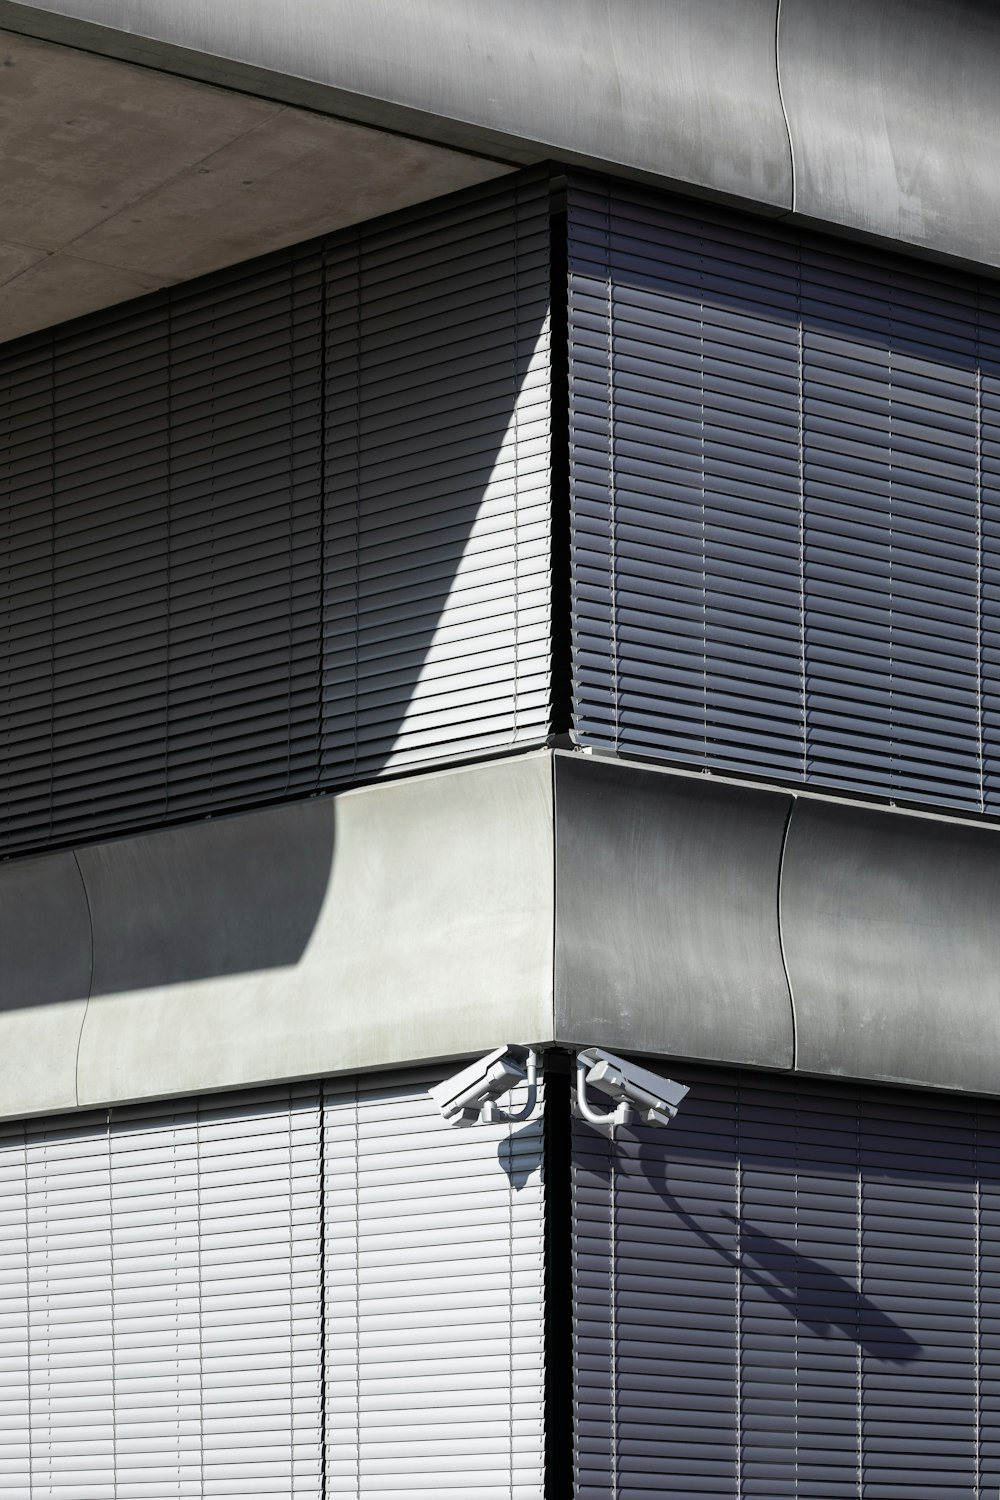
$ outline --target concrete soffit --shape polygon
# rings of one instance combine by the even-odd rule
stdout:
[[[262,810],[17,860],[0,866],[0,1116],[10,1117],[468,1056],[514,1040],[542,1046],[596,1043],[627,1053],[1000,1094],[1000,831],[954,819],[912,815],[567,752],[541,750]]]
[[[510,170],[507,164],[246,93],[9,31],[0,31],[0,342],[490,178]]]

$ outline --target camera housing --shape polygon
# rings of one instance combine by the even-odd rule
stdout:
[[[618,1126],[642,1123],[657,1126],[669,1125],[690,1089],[597,1047],[587,1047],[577,1052],[574,1112],[595,1129],[610,1136]],[[534,1049],[518,1044],[505,1044],[428,1090],[446,1123],[455,1126],[513,1123],[530,1119],[537,1101],[537,1057]],[[497,1102],[522,1083],[527,1085],[524,1103],[515,1113]],[[613,1106],[610,1112],[596,1109],[588,1097],[588,1088],[597,1089]]]
[[[536,1065],[535,1054],[530,1048],[515,1044],[505,1044],[428,1091],[438,1106],[446,1123],[461,1126],[526,1118],[534,1107],[536,1090],[535,1079]],[[529,1085],[528,1107],[515,1116],[501,1112],[496,1107],[496,1101],[519,1084],[525,1082]]]
[[[609,1133],[618,1126],[640,1122],[656,1126],[669,1125],[689,1091],[688,1087],[650,1071],[597,1047],[582,1049],[577,1055],[576,1113],[588,1123],[604,1133]],[[587,1087],[596,1088],[616,1105],[612,1112],[603,1114],[594,1109],[587,1097]]]

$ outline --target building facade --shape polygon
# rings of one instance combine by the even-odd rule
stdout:
[[[4,780],[0,819],[0,1492],[60,1499],[451,1494],[475,1500],[632,1500],[659,1495],[983,1500],[1000,1486],[1000,844],[1000,197],[990,169],[1000,25],[979,0],[540,5],[298,6],[295,13],[56,0],[0,5],[8,105],[1,109],[0,362]],[[676,1120],[597,1129],[581,1115],[573,1059],[595,1044],[687,1086]],[[503,1043],[533,1050],[541,1079],[463,1130],[446,1123],[428,1089]]]

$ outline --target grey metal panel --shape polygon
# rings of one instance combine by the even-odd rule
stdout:
[[[781,928],[797,1020],[797,1064],[803,1071],[866,1077],[993,1093],[1000,1091],[1000,1049],[995,1021],[1000,1007],[1000,839],[994,829],[833,804],[797,798],[791,820],[781,881]]]
[[[795,214],[994,266],[999,265],[1000,197],[993,165],[1000,147],[1000,15],[992,0],[845,0],[834,7],[821,0],[782,0],[778,33],[779,71],[795,162]]]
[[[556,1036],[562,1042],[744,1062],[787,1069],[793,1062],[792,1017],[777,928],[778,869],[790,799],[784,795],[675,776],[560,752],[555,757],[556,835]]]
[[[96,996],[211,980],[221,976],[294,966],[301,960],[312,937],[326,894],[334,852],[334,820],[331,802],[322,800],[193,824],[148,835],[80,848],[77,855],[94,929],[93,992]]]
[[[92,953],[91,925],[83,882],[73,853],[58,853],[0,865],[0,1066],[4,1114],[18,1115],[73,1108],[76,1104],[76,1055],[91,983]]]
[[[658,0],[586,0],[574,6],[570,25],[562,0],[522,0],[500,7],[478,0],[412,0],[407,4],[312,0],[280,12],[270,0],[244,0],[237,13],[195,0],[169,6],[123,0],[47,0],[41,4],[0,5],[0,24],[360,120],[524,162],[556,155],[590,164],[608,163],[779,209],[791,207],[791,161],[774,65],[777,0],[679,0],[667,5]]]
[[[544,753],[405,780],[134,838],[79,851],[94,918],[95,984],[79,1049],[79,1098],[93,1105],[489,1051],[498,1038],[552,1042],[552,757]],[[6,1113],[4,1072],[0,1068],[0,1113]]]

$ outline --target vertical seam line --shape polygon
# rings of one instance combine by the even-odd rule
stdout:
[[[780,45],[781,11],[782,0],[777,0],[775,11],[774,45],[775,63],[775,75],[778,99],[788,145],[791,186],[791,208],[787,211],[793,214],[796,210],[796,169],[794,145],[781,80],[781,52]]]
[[[326,1285],[326,1230],[327,1226],[326,1183],[327,1150],[326,1131],[326,1083],[321,1081],[318,1088],[318,1231],[319,1285],[318,1289],[319,1357],[319,1432],[318,1436],[320,1461],[319,1490],[320,1500],[327,1495],[328,1458],[327,1443],[328,1390],[326,1356],[327,1338]]]
[[[978,1106],[975,1119],[974,1230],[975,1234],[974,1257],[974,1358],[975,1380],[974,1416],[975,1424],[975,1456],[974,1460],[975,1494],[980,1497],[982,1490],[982,1413],[981,1406],[982,1392],[981,1311],[981,1262],[982,1250],[981,1227],[981,1168],[979,1142],[981,1120]]]
[[[81,868],[77,850],[71,851],[87,909],[90,952],[87,991],[77,1039],[74,1063],[74,1097],[76,1105],[80,1104],[79,1083],[79,1070],[83,1036],[88,1017],[93,990],[95,959],[95,948],[93,915],[86,882]]]
[[[792,982],[785,946],[782,916],[782,896],[784,869],[790,827],[797,800],[793,794],[789,799],[789,805],[785,820],[779,855],[776,888],[776,920],[780,955],[789,998],[791,1029],[792,1072],[796,1071],[798,1064],[798,1032],[797,1015]]]
[[[520,191],[515,187],[513,201],[513,276],[512,297],[513,305],[511,353],[513,450],[514,466],[513,527],[513,632],[514,650],[512,743],[517,744],[519,737],[519,695],[521,680],[521,620],[520,581],[521,575],[520,536],[521,508],[520,421],[520,393],[518,381],[518,365],[520,322],[519,290],[520,285],[521,213],[522,201]]]
[[[27,1391],[26,1395],[28,1438],[27,1471],[29,1500],[34,1500],[35,1493],[34,1470],[34,1416],[32,1396],[33,1388],[32,1333],[32,1268],[30,1250],[31,1215],[30,1210],[30,1184],[28,1130],[26,1123],[21,1124],[23,1150],[24,1176],[25,1229],[24,1234],[25,1266],[26,1336],[26,1371]]]
[[[802,720],[802,780],[808,780],[808,708],[807,685],[806,618],[806,499],[804,449],[805,386],[804,373],[804,321],[802,303],[802,249],[800,241],[797,247],[797,293],[798,435],[799,583],[799,632]]]
[[[979,784],[979,812],[985,812],[985,761],[983,723],[983,662],[982,647],[983,625],[983,516],[982,493],[982,424],[981,308],[982,294],[977,290],[976,303],[975,349],[975,493],[976,515],[976,694],[977,760]]]
[[[742,1329],[743,1301],[742,1297],[743,1281],[742,1267],[743,1243],[742,1225],[743,1203],[741,1121],[741,1093],[738,1085],[735,1095],[735,1197],[736,1215],[735,1234],[736,1238],[735,1251],[735,1448],[736,1495],[743,1496],[743,1414],[742,1410],[743,1388],[743,1364]]]

